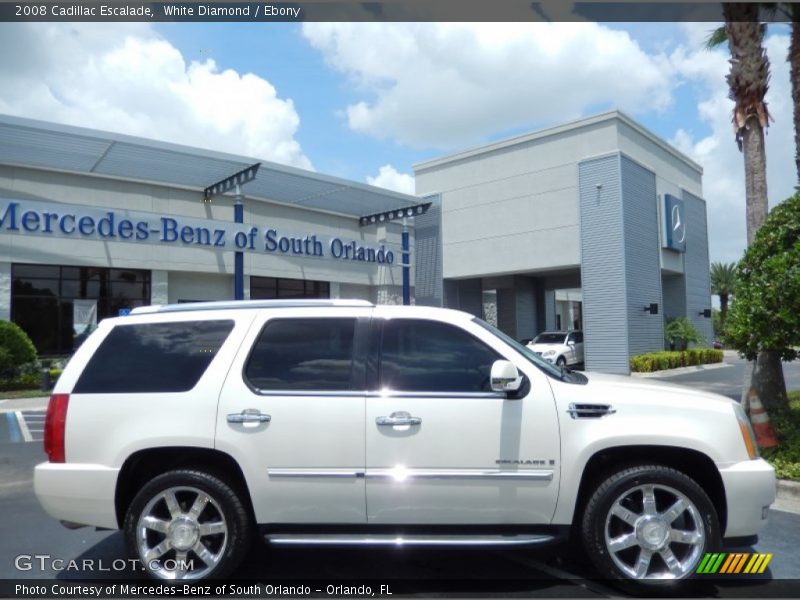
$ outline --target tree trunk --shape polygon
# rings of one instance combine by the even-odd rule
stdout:
[[[745,379],[746,385],[742,403],[749,414],[750,408],[750,401],[754,396],[758,398],[767,412],[777,411],[788,409],[789,405],[782,365],[780,357],[777,353],[762,351],[758,356],[756,361],[748,363]]]
[[[792,20],[790,46],[788,55],[788,59],[790,66],[790,75],[793,104],[795,148],[795,157],[797,182],[800,187],[800,22],[797,21],[800,17],[800,10],[796,5],[792,5]]]
[[[750,118],[745,126],[742,137],[745,166],[746,202],[746,215],[747,237],[748,246],[752,244],[756,234],[766,218],[768,212],[765,141],[763,129],[755,118]]]
[[[726,293],[719,293],[720,301],[720,322],[721,328],[724,332],[724,328],[728,307],[729,295]]]

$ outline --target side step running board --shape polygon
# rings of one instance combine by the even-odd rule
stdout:
[[[264,537],[271,543],[276,544],[319,545],[409,545],[432,546],[467,546],[516,545],[539,544],[550,542],[554,540],[554,536],[537,534],[505,535],[440,535],[436,536],[392,534],[268,534]]]

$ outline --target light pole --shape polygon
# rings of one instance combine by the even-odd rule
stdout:
[[[204,189],[204,202],[210,202],[212,197],[234,189],[234,223],[240,224],[244,223],[244,214],[243,195],[240,187],[254,179],[261,163],[256,163],[230,176],[211,185]],[[234,300],[244,300],[244,264],[242,251],[235,251],[234,260]]]
[[[359,223],[362,227],[385,223],[391,221],[396,221],[402,219],[402,223],[403,227],[401,237],[402,259],[402,287],[403,305],[410,305],[410,254],[409,239],[408,218],[415,217],[425,214],[432,204],[429,202],[420,204],[404,207],[364,216],[359,218]]]

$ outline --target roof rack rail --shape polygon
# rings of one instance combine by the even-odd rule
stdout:
[[[272,300],[226,301],[200,302],[194,302],[164,305],[153,305],[134,308],[130,314],[147,314],[215,310],[271,308],[325,307],[374,307],[374,303],[364,300],[348,299],[309,299],[283,300]]]

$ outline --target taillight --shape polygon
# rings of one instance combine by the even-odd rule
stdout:
[[[61,463],[65,462],[65,433],[66,417],[69,398],[69,394],[52,394],[49,401],[46,417],[44,431],[44,449],[49,461],[53,463]]]

